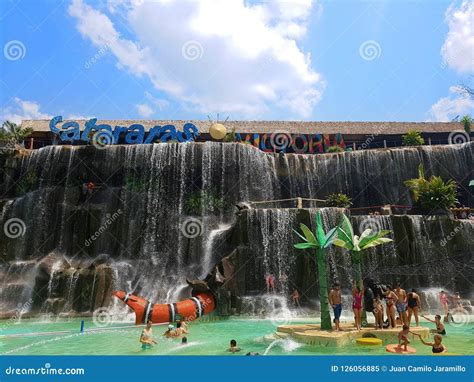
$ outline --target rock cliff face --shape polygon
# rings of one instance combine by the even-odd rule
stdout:
[[[460,185],[460,200],[467,205],[473,201],[467,187],[472,175],[473,144],[387,150],[371,150],[338,154],[273,156],[242,144],[203,143],[109,146],[102,150],[91,147],[52,146],[30,152],[8,152],[0,155],[1,175],[0,223],[3,228],[0,233],[1,276],[0,305],[2,313],[12,312],[20,305],[30,302],[31,313],[85,313],[112,304],[110,294],[113,289],[131,290],[157,302],[174,301],[190,292],[185,278],[202,279],[219,263],[219,277],[226,278],[219,293],[225,303],[221,305],[221,314],[227,314],[244,309],[243,296],[260,293],[264,288],[264,273],[271,272],[277,276],[279,290],[289,294],[295,286],[311,299],[317,295],[313,258],[295,252],[292,247],[295,238],[292,230],[301,222],[314,223],[315,209],[263,208],[242,211],[237,216],[235,205],[240,202],[296,197],[321,198],[332,192],[344,192],[352,196],[355,207],[386,204],[410,204],[410,197],[402,181],[417,176],[418,163],[423,163],[427,173],[455,179]],[[471,260],[474,234],[472,221],[454,221],[444,217],[413,216],[353,216],[355,230],[371,225],[376,229],[392,229],[395,243],[368,253],[364,267],[367,273],[391,281],[399,278],[414,287],[442,286],[472,293],[465,279],[472,279],[471,268],[461,266],[463,259]],[[350,264],[342,252],[333,248],[328,257],[331,278],[347,284],[351,276]],[[324,221],[328,226],[336,224],[342,211],[338,209],[323,209]]]

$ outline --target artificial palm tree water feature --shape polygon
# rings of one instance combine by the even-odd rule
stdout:
[[[304,241],[293,245],[297,249],[303,250],[310,249],[315,249],[318,273],[321,322],[321,330],[332,330],[328,301],[327,273],[326,264],[326,251],[332,244],[344,248],[349,251],[351,258],[351,262],[355,271],[355,275],[356,285],[362,289],[362,253],[368,249],[392,241],[392,239],[384,237],[392,231],[386,230],[382,230],[372,234],[372,229],[367,229],[359,236],[355,235],[351,224],[347,216],[343,213],[341,223],[337,226],[325,233],[322,222],[321,212],[317,211],[315,221],[315,234],[303,223],[300,224],[301,234],[295,230],[293,231]]]
[[[327,279],[326,258],[325,254],[327,249],[333,242],[337,234],[337,227],[333,228],[326,233],[324,231],[320,210],[318,211],[315,220],[315,235],[305,224],[301,223],[300,226],[303,235],[294,230],[297,235],[304,241],[300,243],[294,244],[295,248],[303,250],[310,249],[315,249],[318,273],[321,320],[321,330],[331,330],[332,328],[331,320],[329,312],[328,297]]]

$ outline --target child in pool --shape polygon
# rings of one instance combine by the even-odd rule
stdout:
[[[168,328],[163,335],[164,337],[168,338],[172,338],[177,336],[177,334],[175,330],[174,331],[174,327],[171,323],[169,326],[168,324]]]
[[[434,341],[433,343],[424,341],[420,334],[414,334],[418,336],[423,344],[432,347],[432,353],[437,354],[441,353],[445,353],[447,352],[447,348],[442,344],[442,336],[439,334],[435,334],[434,337]]]
[[[374,308],[373,313],[375,317],[375,325],[376,329],[378,328],[383,329],[383,324],[384,324],[383,320],[384,314],[384,309],[382,301],[380,298],[380,295],[377,295],[373,300],[373,306]]]
[[[410,342],[407,336],[408,336],[409,333],[414,334],[414,333],[409,330],[411,328],[407,325],[403,325],[402,329],[398,334],[399,347],[404,347],[404,351],[407,351],[407,347]]]
[[[237,348],[237,344],[236,340],[232,339],[231,341],[230,339],[230,347],[226,350],[233,353],[238,352],[241,350],[238,346]]]

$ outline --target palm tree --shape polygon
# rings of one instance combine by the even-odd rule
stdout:
[[[0,143],[9,143],[14,145],[18,144],[19,145],[23,144],[23,141],[34,131],[30,128],[24,128],[10,121],[5,121],[2,125],[0,132]]]
[[[365,230],[360,236],[354,234],[352,226],[347,216],[343,214],[341,225],[337,227],[338,236],[333,241],[334,245],[347,249],[350,253],[351,257],[351,261],[356,273],[356,285],[362,290],[362,274],[361,267],[362,253],[369,248],[393,241],[392,239],[384,237],[392,231],[388,230],[382,230],[379,232],[372,234],[372,230],[370,228]]]
[[[321,310],[321,330],[332,330],[331,320],[329,312],[328,299],[327,276],[325,250],[331,245],[337,234],[337,226],[325,234],[322,222],[321,214],[318,210],[315,220],[316,225],[315,234],[305,224],[301,223],[300,226],[303,235],[294,230],[303,241],[302,243],[293,244],[295,248],[303,250],[314,248],[317,261],[319,288],[319,294]]]

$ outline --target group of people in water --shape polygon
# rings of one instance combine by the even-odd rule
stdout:
[[[366,312],[372,312],[375,319],[375,325],[376,329],[395,328],[399,322],[403,329],[398,333],[399,344],[406,350],[407,346],[410,342],[407,337],[409,333],[419,337],[422,343],[432,347],[432,353],[438,353],[445,352],[446,350],[442,343],[442,339],[446,334],[446,329],[444,324],[441,320],[441,315],[436,315],[433,320],[421,314],[421,301],[420,296],[414,288],[408,293],[398,284],[393,288],[387,288],[383,290],[375,296],[371,288],[360,287],[353,282],[352,289],[352,307],[356,329],[361,331],[362,325],[362,311],[364,307]],[[334,317],[335,331],[341,331],[340,320],[342,310],[342,294],[340,284],[335,283],[331,289],[328,297],[329,302],[333,309]],[[434,334],[434,342],[427,342],[418,334],[410,331],[410,326],[414,317],[416,326],[419,326],[419,318],[420,316],[430,322],[434,323],[436,328],[430,331]],[[439,301],[444,313],[444,321],[454,320],[449,312],[449,297],[445,291],[441,291],[439,295]],[[461,299],[460,294],[456,293],[452,298],[455,310],[463,312],[464,310]]]
[[[187,344],[187,338],[185,335],[189,333],[186,321],[177,320],[176,329],[173,324],[169,324],[166,331],[162,334],[166,338],[181,338],[182,345]],[[145,327],[140,336],[140,342],[142,345],[142,349],[145,350],[149,349],[158,342],[154,339],[152,331],[152,321],[148,321]]]

